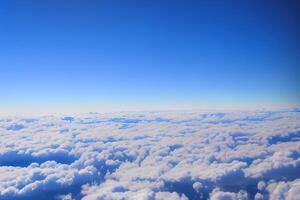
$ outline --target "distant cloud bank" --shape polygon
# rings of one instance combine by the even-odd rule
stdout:
[[[268,199],[272,200],[285,199],[289,200],[300,199],[300,114],[299,109],[287,110],[247,112],[167,112],[121,113],[99,114],[95,113],[67,116],[47,116],[35,118],[24,118],[18,117],[0,118],[0,200],[17,199],[50,199],[119,200],[123,199],[150,200],[198,200],[202,199],[221,200],[245,200],[249,199],[261,200]]]

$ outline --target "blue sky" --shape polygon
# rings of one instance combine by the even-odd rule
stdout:
[[[1,109],[7,111],[27,109],[34,110],[43,108],[61,111],[67,107],[72,110],[121,109],[145,109],[222,107],[240,105],[245,106],[294,105],[300,103],[299,64],[299,16],[297,12],[299,5],[293,1],[209,1],[126,1],[122,0],[104,1],[14,1],[2,0],[0,4],[0,101]]]

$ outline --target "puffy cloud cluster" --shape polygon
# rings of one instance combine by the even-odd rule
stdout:
[[[293,110],[215,113],[211,112],[158,112],[136,113],[114,113],[102,114],[92,113],[70,116],[46,116],[35,118],[0,118],[0,199],[52,199],[117,200],[126,199],[163,200],[210,199],[214,200],[273,199],[296,199],[300,197],[300,110]]]

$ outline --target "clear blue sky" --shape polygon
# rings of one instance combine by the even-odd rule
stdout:
[[[218,0],[196,1],[157,0],[133,1],[119,0],[95,1],[91,0],[85,1],[59,1],[1,0],[0,5],[0,104],[2,109],[17,109],[21,107],[33,109],[38,106],[51,108],[73,105],[75,111],[78,107],[90,109],[90,105],[115,108],[122,105],[122,109],[134,105],[146,108],[150,105],[156,105],[158,109],[168,105],[191,105],[196,107],[200,105],[236,105],[240,104],[247,105],[295,104],[300,102],[299,65],[300,46],[299,37],[299,3],[295,1],[223,1]]]

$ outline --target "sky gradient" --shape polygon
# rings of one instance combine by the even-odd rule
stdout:
[[[175,109],[242,107],[261,107],[275,105],[293,106],[300,103],[299,64],[299,34],[299,3],[295,1],[152,1],[92,1],[11,1],[5,0],[0,2],[0,108],[3,113],[44,110],[42,111],[77,111]]]

